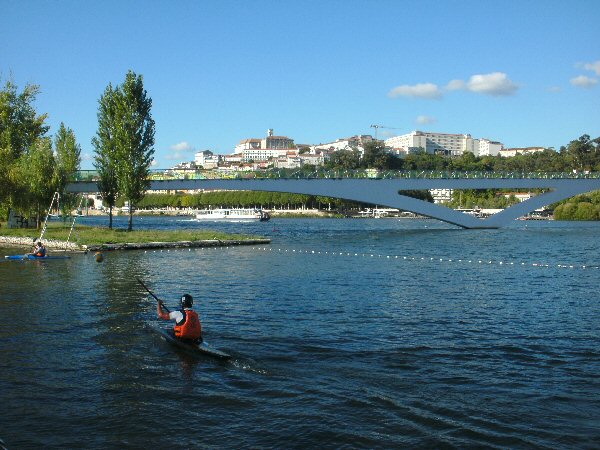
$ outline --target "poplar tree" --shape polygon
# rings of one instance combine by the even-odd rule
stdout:
[[[63,212],[68,212],[75,207],[77,195],[71,194],[66,194],[65,191],[66,184],[74,179],[75,172],[79,170],[81,159],[81,146],[77,143],[74,131],[67,127],[61,122],[58,132],[55,136],[54,143],[56,164],[55,173],[55,178],[56,190],[61,194],[61,205],[63,208]]]
[[[98,118],[98,129],[95,136],[92,140],[92,144],[95,149],[94,165],[98,173],[99,179],[97,183],[99,191],[105,204],[109,209],[109,229],[112,229],[113,215],[113,209],[119,195],[117,179],[117,172],[116,168],[118,164],[116,147],[117,117],[117,90],[109,83],[102,96],[100,96],[97,116]]]
[[[151,115],[152,101],[143,85],[143,77],[130,70],[127,74],[124,82],[120,87],[117,94],[117,117],[118,123],[116,145],[116,151],[118,163],[116,169],[119,192],[129,203],[129,218],[127,231],[131,231],[133,223],[133,211],[136,204],[143,199],[146,191],[150,186],[150,168],[154,151],[155,123]]]

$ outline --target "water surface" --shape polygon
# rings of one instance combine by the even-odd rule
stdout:
[[[42,262],[0,262],[0,420],[0,437],[12,448],[128,448],[180,446],[194,448],[307,448],[475,447],[520,448],[597,448],[600,444],[600,311],[598,285],[600,270],[600,224],[591,223],[520,223],[503,230],[460,230],[432,220],[358,219],[282,219],[253,224],[204,224],[184,218],[136,218],[135,227],[159,228],[198,227],[263,235],[273,240],[270,245],[210,249],[110,252],[100,264],[90,255],[74,255],[71,259]],[[148,323],[156,323],[155,305],[134,278],[141,277],[172,307],[184,291],[192,294],[203,321],[207,341],[235,356],[227,363],[180,354],[148,329]],[[0,249],[0,255],[19,253],[14,249]]]

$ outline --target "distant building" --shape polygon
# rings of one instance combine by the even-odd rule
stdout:
[[[526,155],[545,151],[546,149],[542,147],[527,147],[525,148],[512,148],[500,150],[499,155],[505,157],[513,157],[517,155],[517,154],[521,154]]]
[[[320,166],[324,165],[325,160],[329,158],[329,153],[323,152],[318,152],[314,154],[302,154],[298,155],[299,159],[301,160],[302,166],[307,165]]]
[[[439,203],[446,203],[452,201],[453,189],[449,189],[441,188],[439,189],[430,189],[429,191],[432,196],[434,200],[434,203],[438,204]]]
[[[288,152],[285,156],[281,156],[273,160],[273,167],[283,169],[291,169],[300,168],[302,165],[302,161],[296,152],[292,151],[293,152]]]
[[[502,147],[501,143],[484,139],[475,139],[469,134],[457,134],[426,132],[417,130],[410,133],[390,138],[385,140],[386,147],[393,149],[393,153],[400,155],[404,155],[416,152],[420,150],[430,154],[441,154],[445,156],[460,156],[466,152],[471,152],[477,156],[485,154],[496,154]]]
[[[242,160],[247,162],[252,161],[265,161],[274,158],[285,156],[288,150],[295,148],[293,139],[283,136],[273,136],[273,129],[269,129],[265,138],[261,139],[250,138],[242,140],[235,148],[235,154],[242,154]]]
[[[477,156],[494,156],[498,155],[503,148],[503,144],[499,142],[493,141],[486,139],[479,139],[479,148],[477,153],[474,154]]]
[[[223,160],[224,162],[229,164],[236,163],[241,163],[243,158],[241,153],[233,153],[235,154],[225,155],[223,156]]]
[[[314,145],[310,146],[311,153],[315,153],[320,150],[327,150],[332,151],[347,150],[356,149],[363,153],[365,144],[373,141],[373,137],[369,135],[357,135],[347,138],[342,138],[335,140],[337,141],[322,144]]]
[[[525,193],[521,192],[499,192],[501,193],[496,193],[497,196],[503,196],[508,199],[512,196],[513,196],[520,202],[522,202],[528,200],[534,196],[533,194],[529,192]]]
[[[218,167],[220,160],[219,155],[214,155],[210,150],[204,150],[195,154],[195,164],[199,167],[206,169],[210,169]]]

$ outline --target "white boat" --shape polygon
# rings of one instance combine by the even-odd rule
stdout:
[[[232,208],[230,209],[211,209],[201,210],[197,212],[196,217],[197,220],[208,221],[230,221],[235,222],[240,221],[268,221],[270,218],[270,214],[260,209],[253,209],[249,208],[245,209],[241,208]]]

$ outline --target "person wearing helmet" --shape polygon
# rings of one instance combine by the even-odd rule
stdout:
[[[31,254],[37,257],[45,257],[46,255],[46,249],[42,242],[38,240]]]
[[[178,311],[172,311],[168,313],[162,310],[161,302],[157,302],[157,311],[158,317],[167,320],[174,320],[175,324],[173,330],[175,337],[183,341],[198,343],[202,342],[202,329],[200,320],[198,314],[192,310],[193,302],[193,298],[190,294],[185,294],[180,298],[181,309]]]

